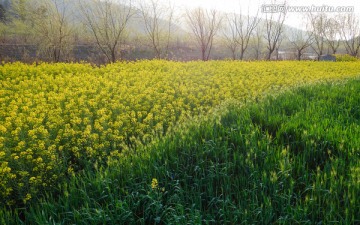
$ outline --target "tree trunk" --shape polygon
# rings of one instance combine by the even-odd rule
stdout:
[[[242,50],[241,49],[240,56],[240,60],[243,60],[244,55],[244,51]]]
[[[114,48],[111,52],[111,62],[114,63],[116,62],[116,51]]]
[[[203,48],[202,51],[202,59],[203,61],[207,61],[206,54],[206,49]]]
[[[267,60],[271,60],[272,52],[273,54],[274,50],[269,50],[269,52],[267,56]]]
[[[236,54],[235,50],[232,50],[232,59],[235,60],[236,60]]]

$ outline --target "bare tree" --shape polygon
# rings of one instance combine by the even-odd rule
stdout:
[[[171,5],[167,6],[161,5],[158,0],[150,0],[148,4],[144,2],[144,1],[140,3],[140,13],[145,26],[145,32],[153,48],[155,54],[158,59],[168,57],[169,46],[171,38],[172,29],[172,25],[174,21],[174,6]]]
[[[226,38],[228,44],[227,45],[230,50],[231,50],[233,59],[236,60],[236,51],[239,46],[240,50],[240,54],[239,56],[240,60],[243,60],[246,49],[247,50],[251,36],[253,35],[254,30],[260,22],[260,17],[259,19],[258,14],[254,17],[250,16],[249,9],[247,15],[243,15],[241,9],[239,14],[234,13],[227,16],[227,22],[230,32],[224,34]]]
[[[276,59],[277,60],[281,59],[280,58],[280,47],[284,39],[284,37],[285,36],[281,35],[280,36],[277,43],[275,47]]]
[[[79,0],[79,6],[84,22],[84,23],[91,32],[96,43],[99,48],[106,57],[109,62],[116,62],[117,59],[122,57],[121,52],[121,48],[125,43],[127,29],[129,20],[133,16],[134,12],[132,4],[132,0],[124,0],[115,2],[111,0]]]
[[[243,60],[244,54],[246,50],[248,47],[249,41],[251,37],[253,34],[254,30],[258,25],[260,21],[260,19],[258,16],[258,12],[255,17],[251,17],[249,14],[249,10],[247,16],[240,14],[238,22],[237,31],[239,33],[240,53],[240,60]]]
[[[15,29],[23,30],[25,36],[26,34],[25,44],[28,39],[32,39],[37,46],[41,54],[47,58],[55,62],[58,62],[66,59],[70,52],[72,47],[71,35],[73,32],[73,24],[71,23],[69,18],[71,13],[68,7],[69,0],[18,0],[13,2],[12,7],[15,17],[12,23],[15,25]]]
[[[360,46],[360,27],[359,18],[353,13],[349,13],[342,17],[341,23],[342,25],[341,32],[341,36],[343,40],[347,53],[353,56],[357,56],[359,52]]]
[[[289,35],[288,37],[289,41],[294,47],[296,51],[296,56],[297,60],[301,60],[301,58],[305,49],[311,46],[311,45],[313,41],[313,37],[312,32],[295,29],[289,31]]]
[[[255,58],[256,60],[260,60],[262,52],[263,44],[263,39],[264,27],[258,25],[255,30],[254,41]]]
[[[11,31],[13,38],[11,39],[15,42],[18,41],[24,44],[32,43],[32,38],[34,33],[33,30],[34,23],[32,20],[32,16],[33,16],[32,12],[34,11],[32,1],[30,0],[13,0],[11,4],[10,14],[12,18],[10,19],[11,23],[9,23],[9,28]]]
[[[214,37],[219,29],[222,19],[219,14],[216,10],[211,10],[209,11],[201,8],[197,8],[190,11],[189,10],[186,12],[188,25],[189,25],[200,47],[202,56],[202,60],[204,61],[208,60],[213,46]]]
[[[266,14],[265,23],[266,29],[265,40],[266,38],[268,52],[267,59],[270,60],[273,52],[275,51],[278,46],[279,48],[279,42],[278,44],[281,34],[282,36],[284,26],[284,22],[286,17],[286,13],[284,12],[279,12],[277,13],[268,13]]]
[[[68,0],[43,0],[36,3],[40,5],[39,6],[34,17],[35,26],[34,27],[37,33],[37,38],[39,49],[47,56],[51,59],[56,62],[66,59],[70,52],[72,48],[72,43],[71,36],[74,31],[73,26],[69,19],[71,11],[68,8]]]
[[[8,33],[8,28],[5,24],[0,22],[0,43],[2,43],[6,42],[7,37]]]
[[[317,59],[319,60],[321,55],[323,55],[324,49],[326,42],[325,33],[325,29],[327,18],[325,13],[314,14],[310,12],[308,15],[308,20],[309,24],[308,25],[308,31],[309,29],[312,33],[313,39],[314,40],[312,45],[311,46],[317,55]]]
[[[340,44],[341,26],[338,20],[338,17],[333,17],[335,18],[328,18],[325,23],[324,31],[324,35],[326,39],[326,41],[328,45],[331,49],[331,53],[334,54],[336,54],[338,47],[339,49]]]
[[[31,1],[27,0],[13,0],[11,4],[11,14],[12,14],[18,19],[24,22],[28,19],[28,16],[30,11],[28,10],[27,10],[30,5],[31,8],[31,4],[29,5],[28,3]]]
[[[236,60],[237,56],[237,53],[239,45],[239,39],[236,25],[237,23],[237,18],[236,14],[227,14],[226,17],[227,26],[224,26],[223,35],[225,40],[225,44],[228,49],[230,50],[231,54],[233,60]]]

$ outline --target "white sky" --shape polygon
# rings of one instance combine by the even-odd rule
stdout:
[[[239,12],[240,8],[240,4],[244,14],[248,14],[247,13],[249,7],[250,14],[255,14],[260,7],[259,14],[263,18],[265,14],[261,12],[261,5],[265,4],[269,4],[273,1],[269,0],[252,0],[254,1],[246,0],[168,0],[181,9],[192,8],[197,7],[201,7],[209,9],[214,9],[225,12]],[[324,6],[322,5],[335,7],[342,6],[353,6],[356,13],[360,15],[360,0],[342,0],[344,1],[335,0],[287,0],[287,4],[290,6]],[[287,24],[299,28],[304,28],[303,17],[304,13],[296,13],[288,13],[285,22]],[[278,1],[279,3],[284,1]]]

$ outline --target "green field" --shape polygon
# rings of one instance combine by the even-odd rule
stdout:
[[[0,211],[0,224],[335,224],[360,224],[360,98],[359,63],[259,62],[255,63],[211,62],[176,63],[156,61],[116,65],[100,68],[90,68],[84,65],[41,65],[37,67],[18,65],[24,73],[16,76],[18,70],[9,65],[2,67],[2,110],[0,116],[3,154],[0,154],[1,180],[0,192],[4,205]],[[41,113],[48,113],[47,121],[42,120],[24,106]],[[121,113],[133,106],[134,116]],[[18,139],[13,137],[16,123],[21,127],[17,134]],[[59,111],[52,103],[64,103]],[[124,138],[117,139],[109,134],[117,133]],[[151,121],[145,120],[150,113],[155,116]],[[16,102],[11,100],[12,94],[18,95]],[[60,164],[52,163],[52,154]],[[123,121],[121,129],[114,124]],[[91,102],[80,108],[82,101]],[[172,84],[182,82],[181,88]],[[55,92],[49,85],[59,87]],[[15,181],[24,182],[21,188]],[[23,141],[26,146],[18,146]]]

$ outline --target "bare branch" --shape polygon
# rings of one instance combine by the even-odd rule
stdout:
[[[172,27],[174,20],[174,5],[165,6],[160,4],[158,0],[150,0],[150,3],[145,3],[143,0],[140,4],[140,13],[145,26],[145,32],[147,37],[151,43],[155,54],[156,58],[160,59],[161,58],[168,57],[169,46],[171,38]]]
[[[311,46],[317,55],[319,60],[321,55],[323,55],[325,45],[326,41],[325,34],[325,27],[327,19],[326,14],[324,13],[314,14],[310,12],[309,14],[308,12],[308,19],[309,23],[308,26],[308,30],[312,33],[313,39],[313,43]]]
[[[132,5],[132,0],[125,0],[115,3],[110,0],[78,0],[80,9],[84,23],[91,32],[97,45],[106,57],[109,62],[115,62],[119,57],[121,60],[121,47],[124,43],[126,38],[126,30],[130,19],[134,14],[135,12]]]
[[[341,30],[341,36],[346,49],[347,53],[353,56],[358,56],[359,51],[360,47],[360,24],[359,19],[354,13],[350,13],[345,15],[341,18],[341,25],[342,23]]]
[[[296,51],[296,56],[297,60],[301,60],[301,58],[305,49],[309,47],[310,47],[313,42],[313,34],[312,32],[294,29],[289,32],[288,40],[294,47]]]
[[[202,56],[202,60],[208,60],[212,49],[214,38],[218,31],[219,30],[222,19],[219,14],[216,10],[211,10],[209,11],[201,8],[197,8],[190,11],[187,9],[187,21],[200,47]]]
[[[325,23],[324,34],[325,37],[328,45],[331,48],[332,54],[336,54],[337,50],[339,47],[340,46],[341,26],[339,19],[341,19],[338,17],[334,17],[332,18],[328,18]]]
[[[265,38],[267,42],[267,46],[268,52],[267,59],[270,60],[273,52],[275,51],[275,49],[279,47],[279,41],[281,36],[283,32],[285,17],[286,19],[286,15],[283,11],[278,13],[267,13],[266,16],[265,20],[266,26],[266,31]],[[277,18],[274,17],[278,16],[277,17]]]

